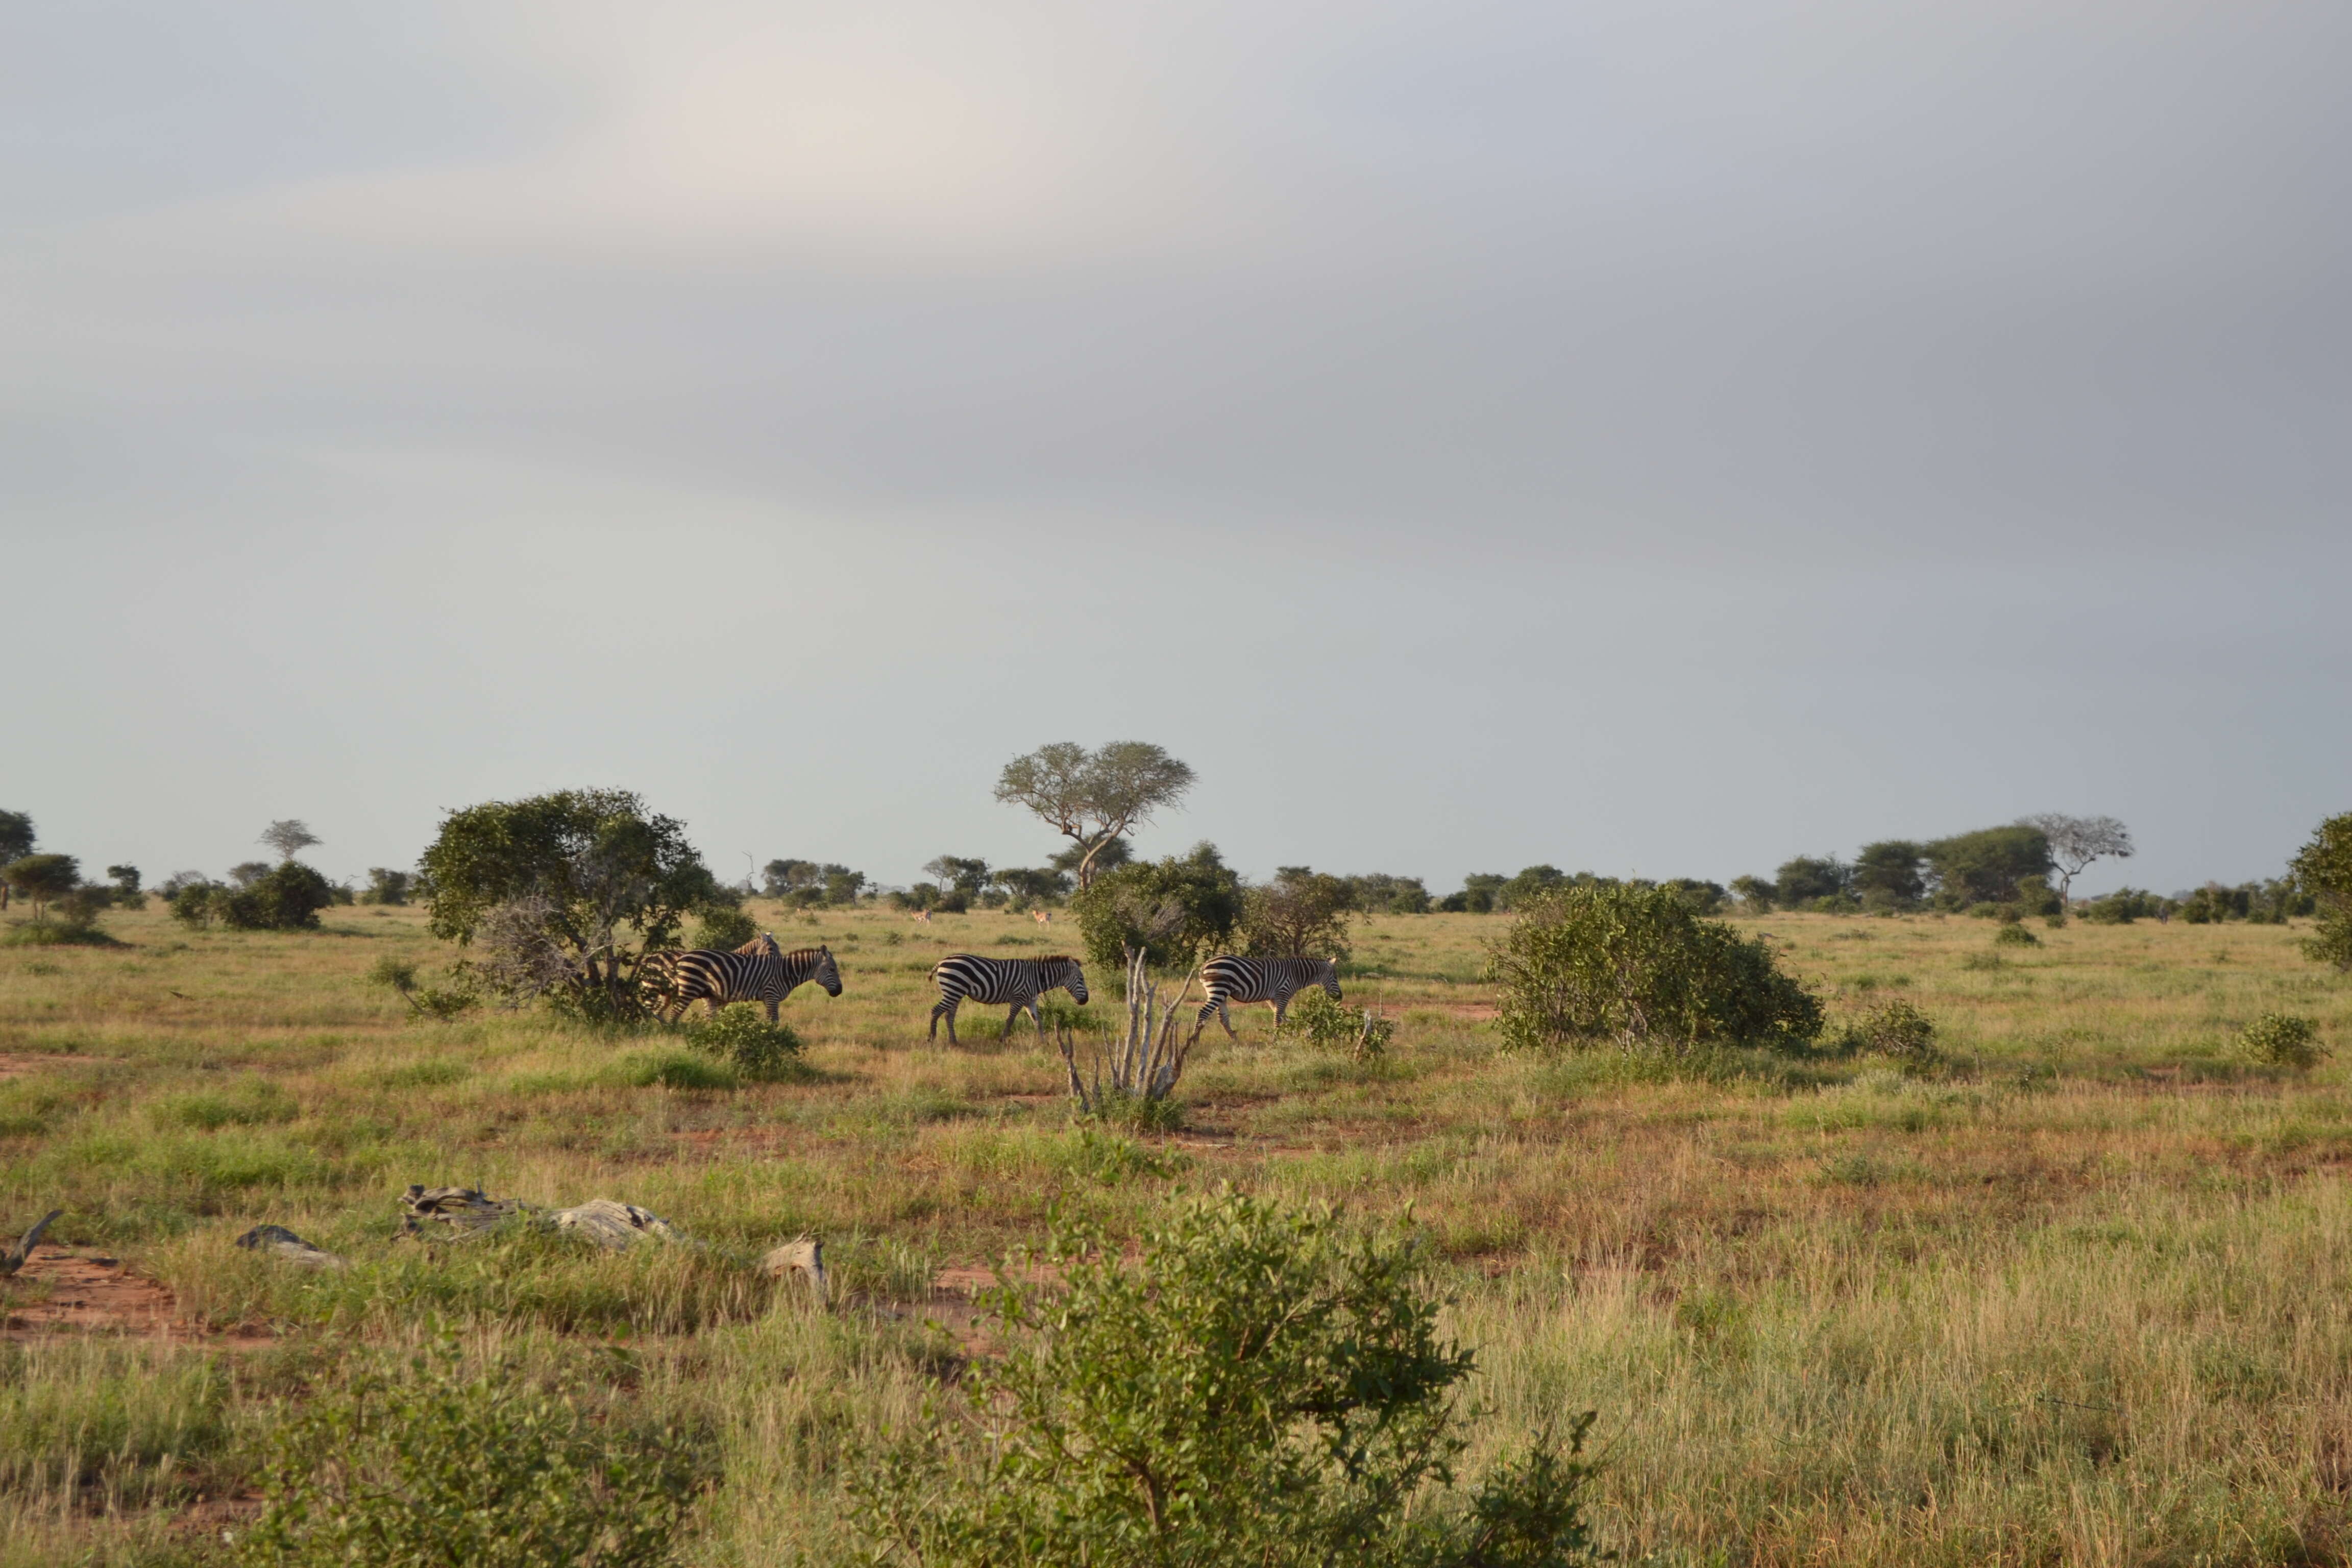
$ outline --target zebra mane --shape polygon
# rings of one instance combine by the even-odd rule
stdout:
[[[829,948],[821,946],[816,948],[793,950],[783,956],[789,960],[797,961],[814,961],[821,957],[830,956]]]
[[[772,933],[761,932],[751,940],[732,950],[734,953],[747,956],[776,953],[779,950]]]
[[[1050,964],[1059,963],[1073,963],[1076,961],[1067,954],[1047,954],[1035,961],[1043,964]]]

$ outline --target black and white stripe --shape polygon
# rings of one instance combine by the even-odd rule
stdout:
[[[656,1010],[666,1016],[674,1009],[682,1014],[695,1000],[706,1000],[713,1015],[729,1003],[750,1000],[765,1002],[769,1022],[776,1022],[781,1002],[801,984],[814,980],[834,997],[841,994],[842,984],[836,963],[828,947],[782,952],[772,934],[764,933],[735,951],[697,950],[658,955],[659,963],[648,962],[646,984],[656,994]]]
[[[1042,1018],[1036,1003],[1049,990],[1063,988],[1082,1005],[1089,997],[1079,963],[1066,955],[1052,955],[1038,959],[999,959],[970,954],[952,954],[940,961],[931,973],[941,997],[930,1013],[930,1037],[936,1038],[940,1017],[946,1016],[950,1045],[958,1045],[954,1022],[958,1006],[967,999],[986,1005],[1010,1005],[1005,1028],[1007,1036],[1024,1009],[1042,1036]]]
[[[1226,1012],[1228,1003],[1267,1003],[1273,1005],[1277,1029],[1285,1018],[1288,1000],[1300,990],[1318,984],[1333,1000],[1342,999],[1335,962],[1322,959],[1259,959],[1227,955],[1211,960],[1202,969],[1202,977],[1207,1000],[1196,1016],[1195,1037],[1213,1013],[1232,1038],[1237,1038]]]

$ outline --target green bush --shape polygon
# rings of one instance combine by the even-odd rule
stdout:
[[[1943,1059],[1934,1045],[1935,1027],[1931,1019],[1913,1005],[1897,998],[1864,1013],[1848,1024],[1842,1032],[1838,1043],[1843,1050],[1885,1056],[1907,1065],[1928,1066]]]
[[[2333,1053],[2317,1042],[2317,1030],[2312,1019],[2296,1016],[2264,1012],[2242,1031],[2237,1043],[2239,1054],[2256,1062],[2305,1071]]]
[[[1548,1049],[1601,1041],[1677,1049],[1717,1043],[1798,1047],[1817,1037],[1824,1023],[1819,999],[1778,966],[1765,942],[1745,938],[1725,923],[1696,917],[1672,889],[1596,882],[1538,900],[1514,924],[1490,958],[1486,976],[1502,987],[1497,1026],[1508,1048]]]
[[[2040,939],[2020,923],[2005,922],[1999,927],[1992,938],[1995,947],[2036,947],[2041,945]]]
[[[2352,812],[2324,819],[2311,840],[2298,853],[2292,865],[2297,889],[2318,917],[2319,930],[2304,944],[2306,954],[2316,961],[2330,963],[2340,970],[2352,971]]]
[[[288,930],[316,929],[319,911],[335,902],[335,889],[321,874],[301,862],[288,860],[238,890],[219,895],[215,900],[218,919],[234,930]],[[180,912],[174,900],[174,914]]]
[[[1155,968],[1186,970],[1231,935],[1244,914],[1244,898],[1239,875],[1224,864],[1214,846],[1202,841],[1183,857],[1169,857],[1156,863],[1135,862],[1101,874],[1071,899],[1071,907],[1081,926],[1087,960],[1104,971],[1123,975],[1129,949],[1147,951]]]
[[[703,950],[731,951],[751,942],[760,934],[758,921],[740,909],[717,906],[707,909],[700,916],[691,940],[691,946]]]
[[[646,1568],[672,1562],[705,1472],[699,1444],[675,1431],[636,1432],[593,1419],[574,1386],[544,1386],[514,1361],[495,1361],[469,1370],[453,1341],[401,1363],[375,1367],[313,1400],[276,1436],[264,1485],[266,1508],[236,1548],[242,1568],[340,1568],[352,1564],[465,1564],[468,1568]]]
[[[1319,1049],[1344,1050],[1356,1059],[1383,1055],[1394,1033],[1393,1021],[1373,1017],[1368,1010],[1351,1008],[1333,999],[1318,986],[1300,993],[1288,1005],[1283,1032],[1303,1038],[1307,1044]]]
[[[1097,1568],[1462,1568],[1574,1563],[1592,1558],[1580,1497],[1591,1470],[1574,1458],[1591,1417],[1574,1423],[1565,1448],[1540,1438],[1529,1454],[1492,1468],[1467,1500],[1455,1496],[1453,1463],[1465,1447],[1456,1387],[1474,1372],[1473,1353],[1440,1338],[1423,1253],[1407,1240],[1351,1237],[1327,1210],[1296,1215],[1232,1194],[1188,1204],[1143,1232],[1140,1268],[1125,1265],[1119,1246],[1066,1227],[1047,1256],[1066,1279],[1052,1296],[1009,1285],[987,1294],[1014,1342],[1002,1360],[971,1365],[964,1420],[932,1419],[849,1478],[855,1517],[870,1544],[856,1562],[945,1568],[1083,1563]]]
[[[793,1076],[799,1066],[804,1045],[795,1032],[785,1025],[769,1023],[760,1004],[740,1002],[725,1005],[718,1014],[690,1020],[684,1028],[690,1045],[731,1065],[743,1077],[757,1081],[774,1081]]]

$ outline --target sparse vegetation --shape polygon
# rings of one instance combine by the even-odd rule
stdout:
[[[739,1001],[720,1008],[717,1014],[688,1019],[683,1026],[690,1044],[729,1064],[746,1079],[761,1082],[781,1081],[792,1076],[799,1066],[803,1047],[799,1035],[786,1025],[768,1023],[761,1005]]]
[[[2267,1011],[2247,1026],[2239,1037],[2238,1047],[2243,1056],[2260,1063],[2307,1071],[2331,1053],[2318,1043],[2316,1026],[2309,1017]]]

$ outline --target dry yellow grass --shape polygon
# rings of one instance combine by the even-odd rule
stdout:
[[[2265,1009],[2310,1015],[2338,1050],[2352,1047],[2352,987],[2268,926],[2067,928],[1995,963],[1987,921],[1789,916],[1759,921],[1840,1015],[1900,996],[1935,1018],[1951,1068],[1921,1078],[1866,1058],[1669,1077],[1607,1055],[1544,1061],[1494,1054],[1478,963],[1502,917],[1436,916],[1365,921],[1349,991],[1401,1021],[1390,1058],[1359,1066],[1269,1041],[1260,1008],[1233,1047],[1213,1026],[1187,1079],[1185,1131],[1142,1142],[1072,1128],[1051,1051],[968,1012],[965,1051],[923,1043],[929,964],[949,950],[1038,953],[1075,941],[1015,916],[763,911],[786,944],[831,941],[848,988],[837,1002],[804,989],[785,1012],[809,1042],[812,1082],[685,1091],[646,1081],[664,1041],[608,1039],[526,1015],[427,1024],[363,976],[380,956],[446,963],[414,910],[336,909],[317,935],[188,934],[156,911],[110,921],[126,949],[0,949],[0,1230],[65,1205],[55,1237],[168,1281],[198,1327],[266,1329],[275,1347],[17,1344],[0,1363],[0,1563],[50,1561],[71,1546],[150,1553],[196,1492],[235,1491],[251,1474],[246,1437],[320,1370],[322,1335],[398,1339],[433,1311],[561,1356],[625,1337],[637,1361],[628,1396],[673,1407],[719,1432],[729,1466],[694,1552],[712,1563],[823,1557],[842,1456],[887,1420],[911,1418],[954,1349],[921,1327],[934,1272],[1038,1237],[1058,1206],[1124,1225],[1176,1192],[1224,1182],[1385,1215],[1411,1207],[1454,1268],[1456,1330],[1480,1349],[1494,1440],[1592,1406],[1608,1448],[1601,1511],[1620,1548],[1660,1562],[1830,1563],[2337,1562],[2352,1524],[2352,1231],[2346,1206],[2352,1116],[2340,1062],[2299,1077],[2234,1061],[2234,1034]],[[393,1194],[406,1182],[467,1182],[548,1205],[610,1195],[652,1208],[716,1245],[708,1258],[583,1258],[560,1248],[428,1264],[394,1239]],[[825,1235],[856,1306],[818,1318],[741,1266],[751,1250],[805,1228]],[[285,1224],[353,1258],[350,1275],[295,1281],[226,1241],[259,1221]]]

